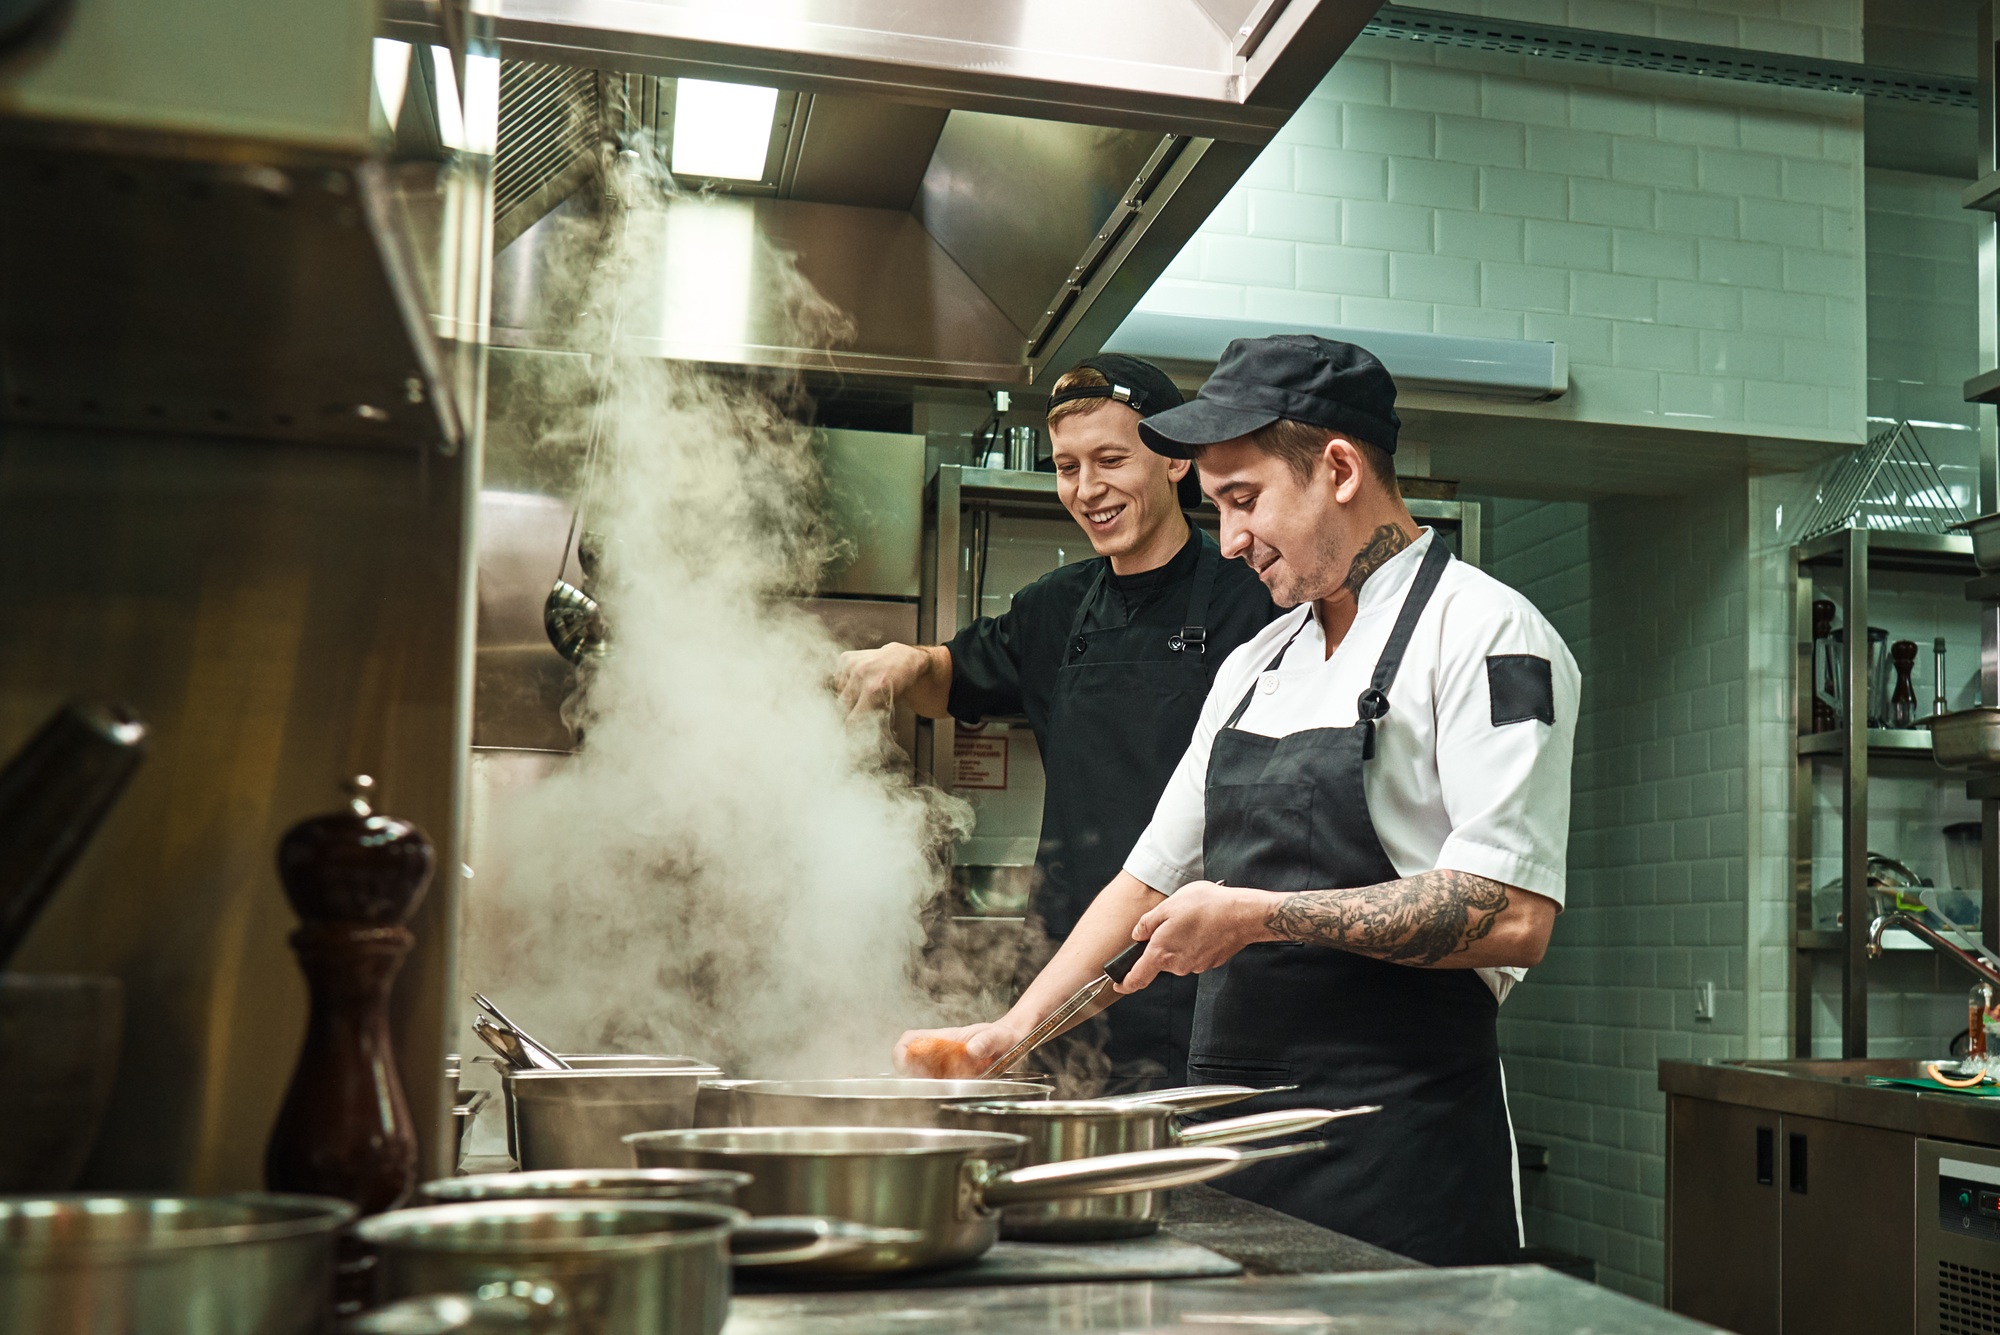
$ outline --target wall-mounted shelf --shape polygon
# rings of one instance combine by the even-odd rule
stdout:
[[[1934,763],[1930,733],[1923,729],[1871,729],[1865,729],[1867,750],[1873,756],[1880,758],[1907,759]],[[1800,757],[1815,756],[1837,757],[1845,753],[1849,739],[1846,732],[1837,730],[1801,736],[1797,740],[1797,752]]]

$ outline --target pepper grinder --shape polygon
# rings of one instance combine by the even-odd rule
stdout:
[[[421,901],[432,871],[433,845],[421,828],[371,810],[374,780],[363,774],[347,782],[348,808],[301,821],[286,833],[278,850],[278,867],[285,893],[301,924],[290,940],[310,989],[310,1010],[304,1045],[267,1148],[265,1174],[269,1189],[345,1198],[367,1215],[397,1207],[412,1195],[418,1171],[418,1142],[394,1057],[388,1006],[392,983],[415,939],[405,925]]]
[[[1914,727],[1917,711],[1917,698],[1912,677],[1918,654],[1918,645],[1910,640],[1895,641],[1889,654],[1894,667],[1895,679],[1887,710],[1889,728],[1906,729]]]

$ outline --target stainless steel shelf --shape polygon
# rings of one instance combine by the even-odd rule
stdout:
[[[1870,565],[1876,568],[1961,573],[1970,578],[1979,572],[1972,558],[1971,538],[1962,534],[1909,533],[1892,530],[1862,530]],[[1842,529],[1799,544],[1799,563],[1804,566],[1843,566],[1849,531]]]
[[[1933,757],[1930,733],[1923,729],[1868,729],[1867,745],[1870,755],[1880,758],[1900,758],[1930,761]],[[1797,753],[1801,756],[1837,756],[1845,753],[1847,736],[1844,729],[1801,736],[1797,740]]]

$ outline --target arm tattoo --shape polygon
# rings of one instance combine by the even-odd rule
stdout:
[[[1386,524],[1377,528],[1363,547],[1353,558],[1342,585],[1349,593],[1357,596],[1361,587],[1375,571],[1410,544],[1410,539],[1399,525]]]
[[[1265,926],[1287,940],[1342,949],[1392,962],[1421,966],[1435,965],[1486,937],[1510,902],[1507,885],[1460,871],[1436,870],[1376,886],[1286,894],[1267,916]]]

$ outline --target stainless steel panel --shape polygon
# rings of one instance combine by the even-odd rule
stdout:
[[[437,873],[413,926],[417,941],[394,994],[399,1060],[433,1167],[444,1130],[443,1026],[455,928],[466,640],[465,481],[472,457],[69,431],[0,425],[0,560],[12,576],[14,613],[35,631],[0,658],[0,747],[13,744],[62,700],[81,694],[129,700],[154,727],[154,751],[23,949],[20,968],[118,975],[129,997],[124,1057],[86,1185],[211,1192],[258,1186],[266,1138],[303,1036],[305,987],[285,939],[296,925],[274,874],[273,850],[286,827],[340,803],[339,779],[359,771],[379,777],[383,809],[418,822],[435,840]]]
[[[1775,1169],[1780,1114],[1686,1097],[1668,1098],[1666,1305],[1674,1311],[1743,1335],[1779,1335],[1780,1190]],[[1769,1181],[1759,1181],[1759,1136],[1766,1137],[1771,1158]]]
[[[792,179],[780,190],[783,197],[825,203],[904,210],[913,204],[948,114],[941,109],[829,94],[811,96],[801,149]]]
[[[925,437],[917,435],[827,429],[819,433],[818,442],[826,483],[828,518],[845,549],[821,579],[821,593],[916,599],[920,590],[919,570]]]
[[[1029,331],[1041,323],[1064,282],[1161,141],[1158,134],[958,110],[947,118],[913,210],[927,231],[1018,328]]]
[[[478,612],[475,666],[473,745],[568,751],[575,740],[561,716],[561,707],[575,685],[574,669],[552,646],[543,621],[543,609],[553,582],[565,570],[564,557],[572,510],[568,501],[531,493],[488,490],[479,495],[477,600]]]
[[[1943,1211],[1941,1178],[1967,1179],[1989,1188],[2000,1187],[2000,1150],[1941,1141],[1920,1140],[1916,1143],[1917,1165],[1914,1195],[1915,1265],[1915,1335],[1968,1335],[2000,1328],[2000,1237],[1994,1236],[1988,1213],[1976,1207],[1948,1222]]]
[[[727,364],[797,367],[890,377],[963,379],[1004,384],[1024,381],[1022,334],[908,213],[784,200],[727,198],[675,200],[658,213],[634,213],[630,234],[637,259],[622,347],[632,353]],[[563,348],[571,326],[574,285],[562,262],[577,252],[566,235],[598,225],[574,199],[525,232],[497,261],[493,309],[495,343],[516,348]],[[829,348],[803,345],[788,267],[767,262],[773,248],[795,255],[797,273],[852,320],[852,335]]]

